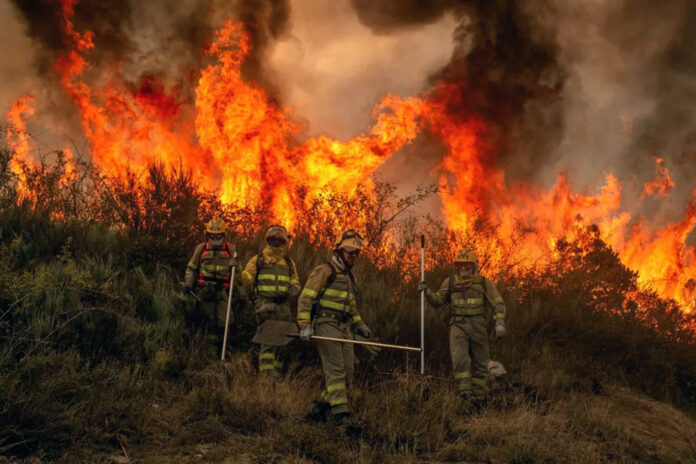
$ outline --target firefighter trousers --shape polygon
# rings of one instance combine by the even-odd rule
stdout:
[[[474,399],[484,399],[487,392],[486,380],[488,372],[489,346],[486,316],[482,314],[473,316],[454,316],[450,328],[450,349],[453,367],[453,374],[458,386],[460,394],[470,396]]]
[[[316,345],[320,356],[325,377],[325,388],[322,393],[322,399],[328,402],[331,406],[331,411],[334,415],[349,412],[346,384],[352,380],[354,369],[354,352],[352,344],[321,340],[315,340]],[[335,338],[352,339],[352,335],[349,324],[329,319],[320,318],[315,321],[314,330],[315,335]]]

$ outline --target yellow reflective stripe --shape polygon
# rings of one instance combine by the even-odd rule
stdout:
[[[194,270],[194,271],[198,269],[198,266],[194,265],[196,264],[189,263],[187,266],[188,269]]]
[[[487,380],[478,378],[473,378],[472,381],[473,384],[480,386],[485,386]]]
[[[439,293],[433,293],[435,294],[431,294],[431,299],[438,304],[441,304],[445,302],[446,297],[447,296]]]
[[[271,364],[263,364],[259,366],[259,370],[262,371],[271,370],[275,370],[275,366],[272,362]]]
[[[337,384],[329,385],[327,387],[327,392],[330,393],[337,391],[344,390],[346,389],[345,384],[341,383]]]
[[[310,312],[308,311],[302,311],[298,313],[298,320],[309,320],[310,316]]]
[[[306,295],[311,297],[312,298],[316,298],[318,294],[317,292],[308,288],[304,288],[302,292],[302,295]]]
[[[258,277],[259,280],[276,280],[276,275],[274,274],[260,274]]]
[[[288,282],[290,281],[290,277],[288,276],[282,275],[278,275],[277,278],[279,281]]]
[[[277,290],[281,292],[286,292],[288,291],[288,287],[286,286],[279,286],[278,285]]]
[[[357,324],[357,323],[362,321],[362,318],[358,315],[357,315],[352,318],[352,322],[353,324]]]
[[[464,371],[462,372],[458,372],[454,374],[454,378],[458,380],[471,378],[471,373],[468,371]]]
[[[299,286],[299,280],[297,279],[292,279],[290,282],[291,285],[294,286]]]
[[[499,319],[505,319],[505,313],[497,313],[494,315],[494,319],[498,320]]]
[[[348,402],[347,397],[339,397],[341,398],[337,398],[329,400],[330,405],[333,407],[345,404]]]
[[[482,305],[485,301],[481,298],[469,298],[467,299],[453,299],[453,303],[457,305]]]
[[[260,355],[260,359],[267,359],[274,360],[275,358],[275,357],[274,353],[263,353]]]
[[[326,289],[324,294],[327,296],[337,297],[341,298],[344,298],[348,296],[348,292],[346,291],[342,291],[329,288],[330,289]]]
[[[264,292],[275,292],[277,288],[276,286],[259,285],[258,288],[259,291]]]
[[[337,303],[328,300],[322,299],[319,303],[320,305],[325,307],[342,311],[345,309],[345,304],[341,303]]]
[[[243,274],[243,278],[244,276],[245,280],[249,281],[253,280],[253,277],[251,273],[247,271],[244,271]]]
[[[227,271],[229,267],[225,265],[216,265],[214,267],[216,271]]]

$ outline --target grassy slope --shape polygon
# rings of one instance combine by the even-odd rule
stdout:
[[[559,308],[549,295],[523,299],[508,289],[510,337],[492,350],[507,366],[511,375],[494,385],[495,402],[481,417],[470,417],[460,408],[449,373],[445,326],[438,312],[428,311],[429,368],[435,377],[419,378],[400,353],[384,351],[374,360],[363,354],[352,396],[364,431],[358,440],[337,436],[332,426],[316,427],[298,421],[320,389],[321,376],[313,349],[298,344],[289,351],[288,376],[274,383],[255,374],[248,339],[254,326],[244,325],[235,337],[238,352],[232,361],[222,366],[185,327],[180,317],[184,307],[168,268],[154,267],[149,273],[138,267],[127,270],[111,260],[91,256],[73,257],[65,249],[62,255],[33,266],[22,310],[31,314],[28,324],[39,336],[51,327],[56,347],[31,353],[2,379],[9,418],[16,417],[31,446],[13,449],[49,462],[93,462],[126,452],[141,462],[297,462],[480,461],[503,462],[681,462],[696,459],[695,420],[670,406],[648,398],[635,390],[666,399],[683,390],[656,391],[651,384],[675,382],[673,367],[648,365],[641,371],[627,361],[652,341],[639,338],[621,352],[606,352],[618,336],[612,320]],[[393,294],[399,277],[376,270],[363,260],[355,271],[364,285],[365,317],[386,340],[417,344],[417,299],[409,290],[385,302],[384,293]],[[324,258],[300,242],[293,251],[302,275]],[[61,329],[65,316],[87,302],[109,310],[85,314]],[[240,246],[247,259],[254,252],[251,244]],[[14,257],[21,243],[6,247]],[[642,386],[634,378],[649,375]],[[60,315],[49,324],[47,314]],[[650,349],[660,358],[657,344]],[[691,411],[689,401],[681,405]]]
[[[362,436],[357,439],[344,438],[331,425],[313,426],[297,421],[316,392],[320,377],[317,369],[304,369],[300,374],[273,383],[255,375],[246,356],[240,355],[224,366],[212,364],[192,376],[192,389],[160,385],[159,399],[150,405],[139,443],[122,442],[131,457],[143,462],[161,463],[174,462],[358,462],[453,462],[466,461],[515,462],[688,462],[696,458],[696,441],[693,436],[695,421],[672,407],[643,397],[625,388],[609,387],[601,394],[573,393],[554,401],[541,401],[510,385],[503,387],[504,404],[496,404],[477,418],[460,414],[458,401],[449,382],[402,374],[390,377],[368,387],[364,385],[355,392],[358,414],[364,426]],[[95,454],[93,446],[71,448],[63,457],[62,462],[92,461],[107,458],[112,452]]]
[[[237,353],[223,366],[204,347],[186,315],[188,303],[177,285],[190,250],[200,236],[195,227],[197,215],[208,216],[216,205],[193,196],[190,180],[178,177],[145,183],[133,201],[131,188],[73,196],[48,181],[61,176],[36,173],[37,190],[54,193],[38,197],[47,204],[16,204],[16,192],[0,181],[0,455],[27,462],[101,462],[126,453],[140,462],[370,462],[451,461],[532,462],[687,462],[696,460],[694,413],[696,409],[696,346],[692,334],[681,329],[689,321],[671,303],[635,291],[635,278],[591,232],[581,254],[570,243],[557,262],[539,275],[498,282],[507,304],[509,336],[492,351],[508,367],[509,377],[493,386],[495,401],[481,417],[469,417],[461,410],[450,378],[446,329],[442,314],[430,309],[427,314],[428,379],[413,375],[416,359],[385,350],[373,359],[362,355],[351,397],[364,432],[356,440],[338,436],[331,425],[316,427],[298,421],[322,386],[316,353],[311,346],[295,345],[288,352],[288,376],[274,383],[256,376],[249,339],[254,329],[248,314],[232,338]],[[385,342],[419,344],[418,297],[398,269],[378,270],[363,258],[354,270],[361,287],[362,315]],[[299,238],[290,252],[303,279],[326,255]],[[259,236],[237,242],[244,261],[256,252]],[[427,278],[434,287],[448,274],[447,269],[435,269]],[[654,309],[643,314],[634,300]],[[235,215],[242,222],[253,216]]]

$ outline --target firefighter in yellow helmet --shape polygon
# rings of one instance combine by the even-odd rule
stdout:
[[[205,241],[197,246],[187,266],[184,283],[185,288],[193,292],[197,297],[196,317],[207,333],[211,344],[221,348],[227,309],[228,293],[230,285],[231,267],[237,264],[234,255],[234,246],[226,241],[226,225],[222,219],[216,216],[211,219],[205,226]]]
[[[505,304],[492,282],[478,273],[478,261],[474,250],[461,250],[457,255],[454,263],[455,273],[444,281],[437,292],[432,292],[423,281],[419,283],[418,290],[425,292],[426,299],[434,306],[439,307],[451,302],[450,329],[450,348],[454,377],[457,381],[459,393],[466,401],[471,400],[476,409],[482,408],[485,404],[487,389],[486,381],[488,372],[489,350],[487,309],[491,308],[495,322],[495,337],[502,338],[505,334]]]
[[[362,337],[369,339],[372,335],[370,329],[363,321],[357,310],[357,289],[351,270],[363,246],[363,238],[354,230],[347,230],[336,243],[330,260],[318,266],[311,272],[299,298],[297,320],[300,330],[300,338],[307,341],[314,335],[348,339],[353,339],[353,330]],[[323,422],[328,412],[332,413],[336,423],[341,426],[350,427],[350,415],[346,387],[346,383],[352,379],[354,368],[354,353],[352,344],[320,340],[316,340],[316,345],[320,355],[325,376],[325,387],[320,398],[315,401],[306,418],[314,421]]]
[[[294,262],[287,255],[290,236],[284,226],[275,225],[268,228],[265,235],[266,244],[260,254],[251,258],[247,264],[242,275],[242,281],[245,286],[251,286],[255,312],[255,317],[259,326],[267,320],[293,321],[289,300],[299,294],[300,288],[299,279]],[[282,363],[278,358],[277,346],[261,345],[259,356],[259,369],[261,373],[267,373],[273,375],[278,375],[282,367]]]

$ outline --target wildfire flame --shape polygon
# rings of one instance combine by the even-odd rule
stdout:
[[[596,224],[602,239],[614,249],[626,266],[638,272],[640,284],[680,303],[686,311],[693,311],[696,270],[695,249],[686,245],[686,239],[696,224],[696,198],[687,208],[682,220],[651,231],[642,219],[620,209],[624,184],[612,174],[606,174],[605,185],[594,195],[574,192],[565,174],[560,174],[550,190],[531,184],[508,185],[502,170],[496,166],[494,152],[486,143],[486,124],[474,116],[454,117],[447,112],[445,102],[455,97],[445,84],[420,98],[385,97],[373,110],[374,126],[366,133],[344,142],[323,136],[298,141],[303,127],[293,122],[290,110],[279,106],[259,87],[243,79],[240,67],[252,46],[240,23],[228,21],[216,34],[206,52],[211,63],[201,71],[192,109],[175,92],[151,76],[144,76],[138,86],[127,84],[119,67],[103,71],[109,76],[101,86],[89,86],[85,81],[89,53],[94,50],[93,33],[76,31],[71,20],[77,0],[63,0],[60,19],[68,52],[58,55],[54,68],[65,91],[77,107],[94,162],[107,174],[118,178],[128,172],[143,172],[152,162],[181,166],[194,172],[202,188],[218,191],[222,202],[233,207],[265,211],[268,219],[292,227],[303,212],[328,192],[352,195],[359,185],[371,191],[370,175],[387,159],[426,130],[443,140],[447,152],[437,170],[443,214],[451,231],[476,235],[483,221],[494,233],[477,236],[477,250],[491,257],[488,272],[495,273],[508,269],[511,256],[515,264],[529,269],[553,260],[560,240],[573,241],[585,226]],[[8,114],[9,127],[7,137],[18,160],[27,159],[28,145],[23,117],[31,116],[31,97],[26,96],[16,102]],[[662,160],[657,158],[657,178],[644,186],[642,197],[666,197],[674,185]],[[370,218],[351,217],[353,224],[361,225]],[[460,244],[452,242],[450,252]]]

